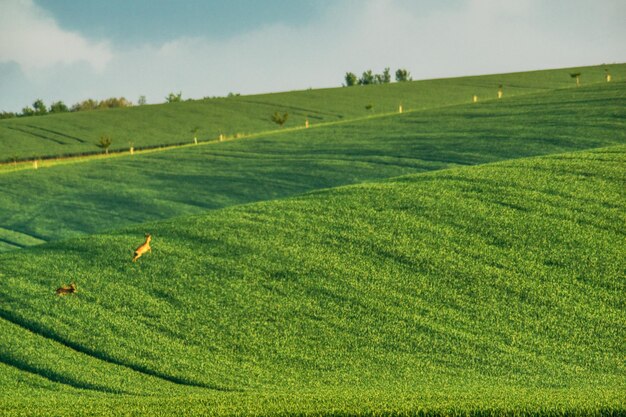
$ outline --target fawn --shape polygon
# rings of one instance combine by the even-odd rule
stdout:
[[[70,283],[72,284],[60,286],[56,291],[56,295],[62,296],[75,293],[77,291],[75,283]]]
[[[145,242],[135,250],[133,259],[131,260],[134,262],[140,257],[147,252],[151,252],[150,242],[151,240],[151,235],[147,232]]]

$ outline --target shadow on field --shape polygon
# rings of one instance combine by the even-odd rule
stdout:
[[[134,371],[180,385],[190,386],[219,391],[232,392],[237,390],[209,384],[200,383],[169,375],[164,374],[148,368],[134,364],[124,362],[103,353],[95,351],[63,338],[36,322],[26,319],[17,317],[14,313],[0,309],[0,318],[26,329],[33,333],[61,344],[79,353],[87,355],[105,362],[130,369]],[[86,384],[81,384],[85,386],[78,386],[79,384],[70,380],[63,376],[48,370],[41,370],[31,366],[14,358],[8,358],[0,352],[0,361],[9,365],[32,373],[36,373],[50,380],[82,388],[88,389],[105,390]]]

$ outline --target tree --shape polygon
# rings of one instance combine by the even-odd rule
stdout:
[[[108,150],[112,143],[112,142],[111,138],[107,135],[102,135],[99,140],[97,144],[97,146],[105,151],[105,154],[108,154]]]
[[[137,100],[138,105],[145,105],[146,103],[146,96],[144,95],[143,95],[139,96],[138,102]]]
[[[405,69],[398,69],[395,74],[395,78],[397,82],[413,81],[410,75],[410,72]]]
[[[391,82],[390,69],[388,66],[387,68],[385,68],[382,75],[382,79],[381,83],[389,83]]]
[[[345,78],[345,85],[348,87],[357,85],[358,81],[358,80],[357,76],[353,73],[351,72],[347,72],[345,75],[344,80]]]
[[[359,84],[362,85],[368,85],[375,84],[376,79],[375,78],[374,73],[373,75],[372,70],[368,70],[364,72],[363,72],[362,76],[359,80]]]
[[[579,72],[577,73],[570,73],[570,77],[573,78],[575,78],[577,87],[581,86],[580,85],[580,79],[581,73]]]
[[[123,97],[118,98],[114,97],[109,98],[104,100],[101,100],[98,104],[98,108],[109,108],[128,107],[132,106],[132,103]]]
[[[390,73],[390,69],[389,68],[385,68],[382,74],[376,74],[375,77],[375,83],[377,84],[381,84],[390,83],[391,79]]]
[[[9,112],[4,111],[0,112],[0,119],[7,119],[16,117],[16,114],[12,112]]]
[[[69,112],[69,108],[61,101],[53,102],[50,106],[49,112],[52,113],[60,113]]]
[[[33,116],[35,114],[35,110],[29,106],[27,106],[23,108],[21,113],[20,116],[23,117]]]
[[[182,101],[182,94],[181,92],[177,93],[179,94],[169,93],[167,97],[165,98],[167,103],[180,102]]]
[[[43,101],[40,99],[38,99],[33,103],[34,115],[44,115],[48,113],[47,108]]]
[[[72,106],[71,111],[83,111],[96,109],[98,107],[98,103],[96,100],[90,99],[86,99],[81,102],[77,103]]]
[[[286,122],[289,115],[285,112],[282,116],[279,112],[275,112],[271,117],[271,120],[277,124],[282,128]]]

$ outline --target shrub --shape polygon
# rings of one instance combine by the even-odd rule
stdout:
[[[104,150],[106,154],[108,154],[108,150],[112,143],[112,139],[107,135],[102,135],[99,140],[99,141],[96,145],[100,148]]]
[[[271,120],[277,124],[281,127],[283,127],[286,122],[288,118],[289,115],[286,111],[282,116],[279,112],[275,112],[271,117]]]
[[[72,106],[71,111],[81,111],[92,110],[98,108],[98,103],[96,100],[90,99],[86,99],[81,102],[77,103]]]

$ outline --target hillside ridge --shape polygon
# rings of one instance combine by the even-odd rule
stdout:
[[[276,111],[291,113],[288,126],[304,126],[306,118],[312,124],[366,117],[374,113],[394,113],[401,104],[405,111],[437,107],[443,105],[469,103],[475,93],[482,102],[487,97],[495,97],[498,84],[504,84],[505,97],[573,86],[567,69],[466,77],[320,90],[309,90],[261,95],[224,98],[117,109],[4,120],[0,121],[0,160],[6,162],[25,159],[42,158],[98,152],[96,144],[100,136],[106,135],[112,138],[111,150],[128,150],[131,145],[137,149],[174,144],[193,143],[194,134],[202,141],[215,140],[221,136],[233,138],[276,129],[269,116]],[[604,68],[611,68],[615,82],[626,80],[626,64],[610,65],[578,68],[585,74],[583,85],[603,82]]]

